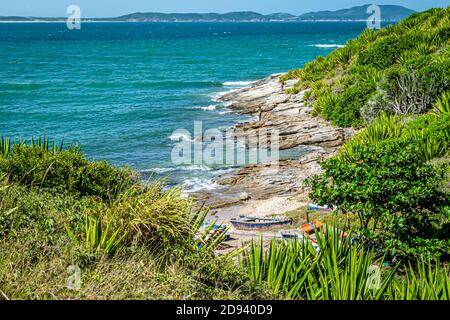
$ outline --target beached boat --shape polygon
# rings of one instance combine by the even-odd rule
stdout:
[[[302,225],[300,229],[301,233],[314,243],[317,243],[317,237],[316,235],[317,231],[326,232],[327,228],[326,225],[320,222],[316,221],[308,223]],[[340,232],[340,238],[344,238],[348,237],[348,234],[344,232],[339,230]]]
[[[194,240],[198,248],[200,249],[207,244],[214,241],[219,238],[222,238],[222,240],[227,240],[229,237],[228,230],[228,226],[224,225],[212,224],[204,223],[200,228]]]
[[[316,241],[313,241],[303,233],[302,232],[294,231],[285,231],[283,230],[279,232],[279,234],[283,240],[287,242],[292,241],[300,241],[302,244],[305,240],[310,242],[316,251],[319,251],[319,247]]]
[[[242,216],[237,219],[235,218],[230,220],[231,224],[237,229],[244,230],[268,230],[283,227],[292,224],[292,219],[288,218],[284,218],[256,217]]]
[[[300,229],[300,232],[311,241],[314,243],[317,243],[317,239],[316,235],[316,231],[325,229],[325,225],[324,224],[320,222],[315,221],[313,222],[307,223],[302,225]]]
[[[333,209],[327,206],[320,206],[314,203],[310,203],[307,208],[308,211],[321,212],[332,212],[333,210]]]
[[[304,239],[304,237],[300,232],[294,231],[290,231],[283,230],[279,231],[279,237],[283,239],[288,241],[291,240],[300,240]]]

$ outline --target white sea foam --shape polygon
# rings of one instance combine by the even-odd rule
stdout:
[[[139,170],[139,172],[144,173],[149,173],[164,174],[172,172],[176,170],[176,168],[164,167],[159,168],[157,167],[158,168],[154,168]]]
[[[217,106],[218,105],[211,105],[202,107],[197,107],[194,109],[198,109],[208,111],[212,111],[216,110]]]
[[[312,46],[320,48],[340,48],[345,47],[344,45],[334,44],[317,44],[313,45],[310,46]]]
[[[216,102],[221,98],[227,94],[232,92],[235,90],[231,90],[227,91],[223,91],[212,94],[211,97],[212,101]]]
[[[203,165],[193,165],[189,166],[182,166],[178,167],[179,170],[190,171],[209,171],[213,170],[213,169],[207,166]]]
[[[248,86],[255,83],[257,81],[231,81],[229,82],[224,82],[223,85],[226,86]]]
[[[168,138],[172,141],[189,141],[193,142],[195,140],[191,139],[190,135],[178,133],[174,133]]]
[[[183,191],[187,193],[192,193],[197,192],[203,190],[213,190],[215,189],[219,186],[211,180],[213,179],[196,178],[198,177],[195,178],[187,179],[182,186]]]

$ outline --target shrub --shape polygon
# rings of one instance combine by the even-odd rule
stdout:
[[[328,106],[333,108],[323,110],[323,114],[324,118],[331,120],[334,125],[345,127],[350,127],[352,126],[357,127],[362,124],[361,105],[364,105],[369,99],[375,88],[369,84],[360,84],[358,83],[348,89],[339,97],[339,101],[334,105],[329,104]]]
[[[351,149],[351,157],[335,157],[323,162],[322,167],[325,172],[323,176],[310,179],[309,183],[312,187],[311,198],[320,204],[336,205],[342,213],[356,213],[360,221],[361,229],[370,231],[369,233],[384,240],[386,245],[399,256],[408,256],[415,251],[399,250],[400,244],[414,247],[413,243],[421,239],[432,239],[436,243],[447,240],[439,230],[447,228],[450,221],[448,215],[443,221],[440,213],[442,208],[449,205],[449,198],[443,188],[448,178],[447,174],[448,164],[434,165],[418,161],[416,146],[407,140],[398,139],[382,141],[376,144],[355,143]],[[447,254],[446,249],[437,254]],[[422,250],[427,251],[425,246]]]
[[[430,82],[425,80],[424,76],[421,76],[417,71],[410,69],[399,74],[395,84],[391,86],[391,90],[386,91],[386,100],[387,104],[385,110],[394,114],[421,114],[427,112],[431,105],[434,99],[431,93],[436,91],[436,84]]]
[[[0,173],[7,174],[10,181],[30,187],[35,187],[52,191],[56,193],[64,193],[74,195],[78,197],[89,196],[93,196],[98,197],[104,200],[111,200],[135,183],[136,177],[131,170],[124,168],[116,168],[104,162],[91,162],[86,159],[79,148],[70,148],[66,150],[51,148],[33,145],[27,145],[23,143],[13,144],[8,157],[0,158]]]
[[[163,191],[162,182],[156,182],[143,190],[139,187],[134,187],[119,196],[116,200],[105,213],[105,221],[112,224],[115,228],[119,228],[125,232],[127,236],[125,240],[129,243],[136,242],[146,246],[150,246],[156,250],[166,250],[175,253],[179,250],[190,248],[196,231],[193,227],[193,222],[201,212],[195,213],[192,200],[181,197],[179,188]]]
[[[388,68],[395,63],[402,52],[412,49],[421,41],[421,36],[417,34],[408,35],[410,34],[399,37],[392,36],[378,39],[368,50],[361,52],[358,58],[358,64],[364,66],[371,66],[381,70],[387,69]]]

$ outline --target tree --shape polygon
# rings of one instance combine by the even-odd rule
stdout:
[[[355,213],[359,218],[361,229],[368,235],[374,238],[383,240],[385,244],[395,250],[413,241],[432,239],[439,241],[449,240],[449,214],[447,209],[450,203],[448,194],[444,190],[444,185],[448,180],[448,162],[444,162],[438,165],[423,162],[418,159],[415,145],[406,140],[386,140],[377,144],[353,146],[352,160],[338,156],[325,161],[322,165],[325,173],[321,176],[315,176],[307,182],[313,188],[310,197],[320,205],[337,205],[339,213]]]

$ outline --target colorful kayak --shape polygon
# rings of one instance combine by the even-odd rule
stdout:
[[[316,235],[317,231],[326,232],[327,228],[325,224],[322,223],[317,221],[312,221],[314,222],[307,223],[302,225],[300,229],[301,233],[314,243],[317,243],[317,237]],[[340,238],[344,238],[348,237],[348,234],[342,231],[340,231]]]
[[[200,228],[194,240],[200,250],[202,248],[207,244],[213,242],[219,238],[221,238],[226,241],[229,237],[228,231],[228,227],[225,225],[212,224],[204,223]]]

